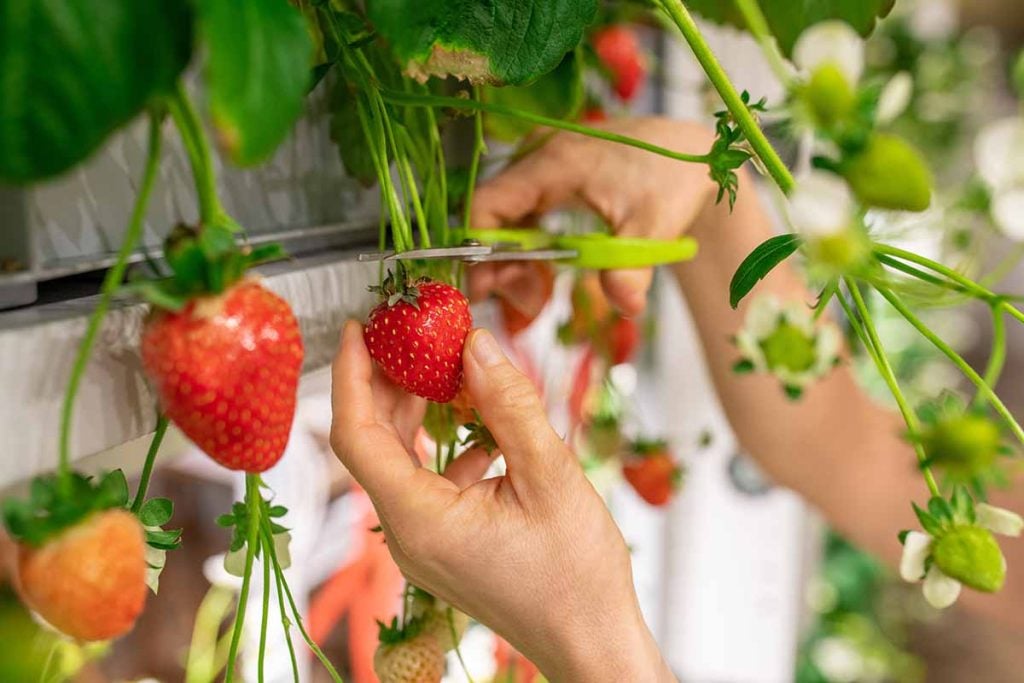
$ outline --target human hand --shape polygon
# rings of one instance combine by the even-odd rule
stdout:
[[[334,364],[332,447],[367,492],[377,509],[390,552],[408,580],[488,625],[533,661],[552,681],[672,681],[638,609],[627,547],[603,502],[586,478],[576,458],[551,427],[532,384],[509,363],[488,331],[476,330],[468,337],[464,353],[465,383],[472,400],[506,458],[507,474],[480,481],[492,458],[482,450],[470,450],[452,463],[443,477],[419,466],[411,446],[425,409],[424,402],[393,385],[372,366],[359,324],[350,320],[344,329],[341,348]]]
[[[673,240],[686,232],[713,201],[718,187],[709,179],[706,165],[678,161],[620,144],[564,132],[552,135],[542,146],[475,190],[470,221],[477,228],[535,224],[541,215],[558,208],[580,204],[597,213],[617,235]],[[495,293],[515,301],[524,314],[535,316],[546,299],[537,292],[535,272],[525,264],[481,264],[469,270],[470,298],[478,300]],[[682,152],[707,153],[715,139],[712,131],[697,124],[653,117],[621,119],[600,123],[598,127]],[[636,315],[643,310],[652,275],[651,269],[604,271],[601,280],[610,301],[625,315]]]

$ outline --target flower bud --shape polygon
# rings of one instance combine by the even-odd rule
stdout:
[[[958,526],[942,534],[934,543],[932,549],[932,557],[935,564],[946,575],[957,580],[970,587],[983,592],[996,592],[1002,587],[1005,580],[1006,564],[1001,551],[991,532],[978,526]]]

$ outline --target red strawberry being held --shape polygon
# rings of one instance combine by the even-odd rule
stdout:
[[[472,319],[467,298],[456,288],[434,280],[423,279],[410,283],[401,282],[390,274],[379,289],[386,299],[371,311],[365,327],[365,341],[369,352],[388,378],[409,392],[439,403],[449,402],[460,392],[463,376],[462,354],[466,338],[472,326]]]
[[[122,635],[131,629],[144,606],[147,591],[144,531],[137,518],[125,510],[111,509],[95,513],[47,540],[38,548],[24,543],[18,545],[18,568],[19,590],[26,603],[49,623],[70,637],[85,641],[107,640]]]
[[[601,61],[609,70],[614,90],[623,101],[629,102],[637,95],[646,75],[646,64],[635,32],[625,25],[611,25],[597,32],[593,38],[593,46]]]
[[[668,451],[665,443],[660,441],[648,442],[641,441],[633,444],[632,453],[623,463],[623,476],[641,498],[652,506],[663,506],[669,502],[680,485],[682,478],[682,471]]]
[[[142,342],[143,365],[156,388],[165,414],[201,449],[228,469],[261,472],[274,465],[284,453],[295,411],[297,387],[303,358],[303,345],[297,322],[287,303],[254,280],[241,280],[219,295],[203,296],[189,301],[180,312],[158,311],[146,326]]]

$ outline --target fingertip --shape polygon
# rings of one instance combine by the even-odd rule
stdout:
[[[605,271],[601,274],[601,283],[612,305],[621,313],[627,317],[633,317],[642,313],[646,307],[647,301],[647,295],[652,279],[652,270],[627,270]]]

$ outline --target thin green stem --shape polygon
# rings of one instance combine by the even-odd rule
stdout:
[[[997,385],[1005,363],[1007,353],[1006,336],[1006,327],[1003,312],[999,306],[993,306],[991,310],[992,324],[992,345],[990,354],[983,378],[985,384],[994,390]],[[984,400],[982,392],[978,389],[973,402],[973,406],[980,407]]]
[[[261,625],[258,655],[258,683],[264,683],[265,677],[265,659],[267,636],[267,629],[269,617],[270,587],[270,566],[269,557],[265,548],[265,542],[260,539],[264,546],[264,554],[261,562],[263,566],[263,584]]]
[[[886,355],[869,310],[855,281],[847,278],[844,281],[854,301],[866,336],[874,350],[873,358],[878,369],[889,388],[908,429],[927,486],[933,496],[941,496],[940,491],[930,467],[926,466],[927,456],[919,440],[920,428],[917,416],[903,394],[891,365]]]
[[[940,274],[962,287],[965,291],[973,296],[989,301],[999,299],[998,295],[982,286],[951,268],[933,260],[910,251],[880,243],[873,243],[874,253],[892,256],[918,265]]]
[[[200,223],[205,226],[210,224],[220,216],[221,211],[216,189],[216,177],[213,165],[213,157],[199,117],[183,85],[179,82],[168,104],[169,111],[183,141],[193,173],[199,205]]]
[[[334,683],[343,683],[343,680],[333,665],[320,648],[309,636],[302,622],[302,618],[286,580],[283,575],[283,570],[278,561],[273,543],[273,535],[268,520],[263,519],[262,530],[265,541],[265,546],[268,551],[273,570],[278,578],[279,586],[283,588],[297,627],[305,641],[318,659],[325,667]]]
[[[465,230],[470,230],[471,226],[472,205],[478,176],[481,157],[486,150],[483,127],[483,116],[481,110],[475,110],[474,115],[474,138],[464,209],[464,219],[463,226]],[[481,101],[479,86],[474,86],[472,96],[473,101]]]
[[[242,585],[238,600],[225,674],[225,683],[230,683],[233,677],[237,657],[238,649],[241,639],[251,581],[252,570],[256,553],[258,537],[262,515],[262,499],[259,490],[258,475],[246,474],[246,491],[245,502],[248,509],[247,520],[248,524],[246,546],[246,558]]]
[[[572,122],[547,117],[493,103],[460,98],[382,90],[381,95],[386,102],[410,106],[448,108],[462,110],[479,111],[526,121],[542,126],[563,130],[634,147],[669,158],[690,163],[707,163],[711,160],[708,154],[699,155],[678,152],[626,136]]]
[[[876,258],[880,263],[893,269],[930,284],[962,294],[971,296],[973,292],[962,285],[926,272],[900,260],[886,254],[876,254]]]
[[[879,288],[879,293],[924,337],[943,353],[978,389],[980,394],[991,404],[998,414],[1002,417],[1017,439],[1024,445],[1024,431],[1005,405],[995,392],[975,370],[950,346],[922,322],[897,296],[887,289]]]
[[[131,506],[131,511],[137,514],[145,501],[146,495],[159,449],[168,427],[169,421],[165,415],[158,413],[156,428],[149,446],[134,500]]]
[[[293,676],[294,683],[299,683],[299,673],[298,664],[293,641],[290,633],[291,623],[287,616],[287,612],[284,600],[284,591],[282,585],[282,577],[274,571],[274,578],[277,591],[279,609],[281,617],[282,625],[292,666]],[[265,558],[273,558],[272,547],[268,549],[267,540],[265,536],[263,539]]]
[[[130,257],[137,245],[143,231],[146,211],[158,173],[162,141],[160,128],[162,119],[160,114],[151,114],[147,156],[140,187],[136,196],[131,216],[119,250],[113,265],[104,277],[98,302],[88,321],[85,333],[78,347],[62,405],[59,440],[59,455],[58,470],[62,489],[68,491],[71,482],[70,461],[70,438],[75,402],[86,367],[98,333],[115,293],[122,283]]]
[[[792,70],[787,64],[769,27],[765,16],[757,0],[735,0],[736,5],[749,31],[757,41],[769,65],[781,83],[788,88],[792,84],[794,79]]]
[[[689,12],[680,0],[659,0],[661,7],[677,26],[714,87],[760,160],[774,181],[783,192],[788,194],[795,185],[795,180],[790,172],[762,131],[756,119],[738,93],[711,49],[703,37]]]
[[[457,631],[454,620],[454,607],[448,606],[446,610],[446,621],[452,641],[454,645],[454,650],[458,661],[463,672],[467,679],[468,683],[475,683],[464,660],[460,647],[460,636]]]

